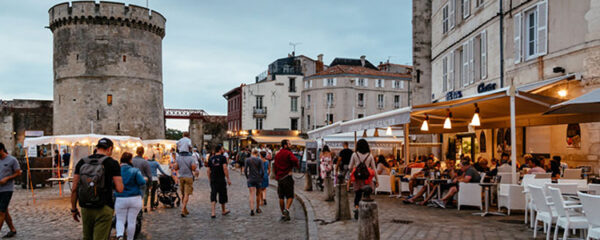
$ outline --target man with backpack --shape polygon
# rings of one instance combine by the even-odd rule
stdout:
[[[96,145],[96,153],[82,159],[77,163],[73,177],[71,200],[72,207],[71,212],[74,220],[78,222],[81,216],[83,228],[83,239],[86,240],[108,239],[110,232],[114,210],[113,193],[113,189],[119,193],[123,192],[124,187],[121,175],[120,167],[118,162],[110,157],[113,150],[113,142],[107,138],[101,138]],[[77,207],[78,201],[81,208],[81,214]]]
[[[289,140],[285,139],[281,143],[281,149],[275,156],[274,164],[273,169],[275,173],[275,177],[278,182],[278,189],[277,189],[279,200],[280,209],[282,213],[281,220],[286,221],[291,220],[289,210],[293,202],[294,194],[294,182],[292,174],[292,169],[295,167],[299,167],[299,161],[289,149]]]

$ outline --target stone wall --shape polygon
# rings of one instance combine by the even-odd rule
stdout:
[[[431,70],[432,70],[431,63],[431,22],[432,0],[413,0],[412,32],[413,36],[413,66],[411,88],[411,105],[416,105],[431,103],[431,87],[432,83]]]
[[[52,120],[53,118],[52,101],[34,100],[14,100],[10,101],[2,101],[0,107],[0,142],[4,143],[10,154],[18,156],[22,154],[21,149],[25,136],[25,131],[29,131],[33,130],[38,131],[43,131],[44,135],[53,135],[53,129]]]
[[[137,136],[146,139],[164,138],[164,117],[162,71],[162,39],[165,33],[165,18],[157,12],[150,13],[148,9],[132,5],[126,6],[122,3],[102,2],[97,4],[90,1],[58,4],[49,10],[50,25],[54,38],[54,129],[56,134],[81,134],[90,133]]]

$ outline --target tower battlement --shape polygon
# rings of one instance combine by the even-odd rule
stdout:
[[[92,1],[74,1],[70,3],[66,2],[58,4],[49,9],[49,26],[52,31],[64,25],[77,24],[93,24],[126,26],[136,28],[155,33],[162,38],[165,36],[165,28],[166,18],[156,11],[151,11],[147,8],[135,5],[126,5],[122,3],[103,1],[99,3]]]

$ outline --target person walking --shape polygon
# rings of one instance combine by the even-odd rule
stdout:
[[[215,209],[216,208],[217,196],[220,204],[221,204],[222,215],[224,216],[230,213],[230,211],[226,209],[226,203],[228,202],[227,189],[227,185],[231,185],[227,164],[227,158],[223,154],[223,149],[221,145],[216,145],[214,153],[209,160],[207,166],[207,176],[209,176],[210,187],[211,189],[210,198],[212,207],[211,214],[211,218],[216,218]]]
[[[151,188],[150,193],[151,211],[154,211],[158,205],[156,201],[156,191],[158,188],[158,176],[157,169],[163,175],[169,175],[164,172],[164,171],[160,165],[155,159],[155,155],[153,155],[151,159],[147,159],[151,170],[152,177],[151,179],[150,190]]]
[[[343,148],[344,149],[339,152],[339,156],[336,165],[336,167],[338,174],[343,176],[348,179],[349,170],[349,166],[353,153],[353,152],[350,148],[349,150],[349,146],[348,142],[344,142],[343,144]]]
[[[260,189],[263,180],[264,174],[264,169],[262,160],[258,156],[258,150],[254,149],[251,153],[251,157],[247,158],[245,162],[244,173],[247,179],[247,184],[249,191],[249,195],[250,215],[253,216],[255,215],[254,208],[254,204],[256,201],[256,213],[259,214],[262,212],[260,208],[260,192],[257,192],[257,189]]]
[[[0,231],[4,222],[5,222],[9,228],[9,231],[1,238],[9,238],[14,237],[17,233],[15,226],[13,224],[12,218],[9,212],[8,207],[14,191],[14,179],[20,176],[22,172],[20,168],[19,164],[16,158],[8,154],[7,150],[4,144],[0,142]]]
[[[144,147],[141,146],[136,149],[136,155],[133,159],[132,161],[133,167],[139,169],[146,182],[146,185],[142,186],[141,189],[143,196],[143,208],[144,212],[148,212],[147,206],[152,175],[150,166],[147,160],[143,158],[144,152]]]
[[[123,192],[124,188],[119,163],[110,157],[113,151],[113,142],[107,138],[101,138],[96,145],[96,153],[82,159],[77,163],[73,177],[72,183],[71,206],[71,211],[73,219],[78,223],[80,216],[82,221],[83,237],[84,240],[100,240],[108,239],[110,232],[114,210],[113,193],[113,189],[118,193]],[[78,201],[81,208],[81,214],[77,207]]]
[[[273,169],[275,173],[275,177],[278,182],[278,193],[280,209],[282,214],[281,220],[286,221],[291,220],[289,210],[293,202],[294,196],[294,182],[292,174],[292,169],[295,167],[299,167],[299,162],[298,160],[289,149],[289,140],[285,139],[281,141],[281,150],[279,150],[275,156]]]
[[[181,189],[182,198],[182,208],[181,217],[185,217],[190,214],[187,208],[187,204],[189,200],[189,196],[192,195],[193,191],[194,173],[196,171],[197,167],[196,161],[194,157],[191,152],[192,148],[191,140],[189,138],[189,133],[184,131],[183,135],[184,137],[177,142],[177,149],[179,154],[174,165],[174,169],[178,171],[180,185]]]
[[[65,167],[69,167],[71,155],[66,149],[64,150],[63,151],[62,159],[63,163],[64,168]]]
[[[320,176],[323,181],[326,177],[330,176],[330,174],[333,169],[333,155],[327,145],[325,145],[322,150],[320,161]]]
[[[353,181],[353,189],[355,193],[354,206],[354,218],[358,220],[358,210],[360,202],[364,194],[369,194],[378,186],[378,182],[377,174],[375,174],[376,165],[373,157],[370,153],[370,149],[368,143],[364,138],[357,141],[356,148],[356,152],[352,156],[349,169],[352,169],[351,177],[351,181],[348,181],[347,188],[348,190]],[[374,175],[376,182],[375,186],[373,186],[372,175]]]
[[[266,189],[268,188],[269,184],[269,178],[271,169],[269,160],[267,160],[268,153],[265,151],[261,151],[260,154],[263,166],[264,171],[263,178],[260,189],[259,190],[260,192],[259,197],[260,195],[261,204],[258,205],[267,205],[266,194]]]
[[[121,163],[121,174],[124,186],[124,190],[119,193],[115,193],[116,233],[117,239],[119,240],[123,239],[125,228],[125,223],[127,223],[127,240],[133,240],[135,236],[136,224],[137,216],[142,208],[142,190],[145,185],[146,187],[146,181],[140,169],[134,167],[132,161],[132,154],[127,152],[122,154],[120,161]]]

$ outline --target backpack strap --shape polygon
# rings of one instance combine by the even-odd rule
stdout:
[[[104,160],[108,159],[109,157],[110,156],[103,155],[103,156],[97,159],[96,158],[92,158],[89,156],[88,156],[84,158],[83,159],[84,162],[89,164],[90,163],[94,160],[97,160],[99,164],[102,164]]]

